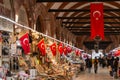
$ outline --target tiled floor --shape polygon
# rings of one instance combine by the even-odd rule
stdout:
[[[102,69],[104,68],[100,68],[99,67],[98,72],[96,75],[93,71],[93,70],[92,68],[91,73],[88,73],[87,71],[80,73],[76,78],[75,75],[73,80],[120,80],[120,77],[119,79],[115,79],[109,75],[109,70],[106,68]]]

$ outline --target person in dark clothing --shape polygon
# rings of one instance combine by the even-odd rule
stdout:
[[[113,56],[112,57],[109,62],[111,70],[110,72],[110,76],[113,76],[114,68],[114,60],[115,60]]]
[[[101,55],[100,55],[99,59],[98,57],[99,66],[102,67],[102,61],[103,59]]]
[[[110,59],[111,58],[107,57],[107,67],[111,66],[110,65]]]
[[[88,72],[91,73],[92,63],[92,59],[90,57],[90,60],[87,56],[86,63],[86,68],[88,68]]]
[[[101,68],[102,64],[102,60],[101,55],[98,60],[99,61],[99,65]]]
[[[98,61],[97,57],[95,57],[94,64],[94,72],[97,73],[98,67]]]
[[[117,78],[118,77],[117,74],[118,68],[119,58],[117,57],[114,61],[113,65],[114,69],[114,77]]]
[[[106,65],[106,58],[104,56],[102,59],[102,67],[103,69]]]
[[[112,69],[114,68],[113,64],[115,59],[114,58],[113,56],[110,61],[110,65]]]

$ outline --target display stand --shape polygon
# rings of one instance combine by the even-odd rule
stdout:
[[[22,31],[20,32],[16,32],[16,30],[13,31],[14,35],[10,34],[12,35],[6,36],[2,36],[2,40],[3,39],[0,43],[0,50],[1,48],[0,55],[0,59],[1,71],[5,72],[2,76],[1,78],[6,77],[7,79],[20,80],[25,80],[29,79],[30,80],[39,78],[37,79],[40,80],[46,80],[50,79],[59,80],[70,80],[73,75],[71,74],[72,72],[73,71],[69,69],[73,67],[67,64],[69,64],[67,59],[64,56],[63,63],[62,65],[61,63],[62,61],[60,57],[61,57],[58,51],[59,50],[56,50],[57,55],[55,55],[53,56],[52,52],[49,47],[50,47],[51,44],[55,42],[56,44],[57,45],[59,40],[57,40],[49,36],[49,37],[45,35],[44,38],[42,33],[40,34],[38,34],[34,32],[36,30],[33,30],[28,27],[24,26],[20,24],[19,25],[16,23],[19,26],[16,26],[20,28],[17,29],[22,29]],[[25,54],[23,50],[24,50],[20,44],[19,39],[19,38],[27,32],[29,33],[29,30],[31,30],[31,34],[34,33],[38,36],[36,37],[32,35],[31,36],[33,42],[29,43],[28,43],[32,49],[30,52],[30,54]],[[45,56],[41,55],[41,51],[38,49],[37,45],[39,41],[37,41],[42,39],[43,37],[45,40],[46,51],[46,55]],[[8,40],[11,38],[15,38],[15,40]],[[20,27],[21,25],[23,27]],[[28,30],[25,30],[26,28]],[[9,36],[13,35],[12,36],[12,37]],[[13,42],[8,42],[11,41]],[[24,27],[25,29],[23,29]],[[57,49],[57,46],[56,48]]]

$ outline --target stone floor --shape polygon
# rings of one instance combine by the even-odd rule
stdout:
[[[79,73],[79,75],[78,76],[74,76],[73,80],[120,80],[120,77],[119,79],[115,79],[109,75],[109,70],[106,68],[102,69],[104,68],[100,68],[99,67],[98,72],[99,73],[95,74],[92,68],[91,73],[88,73],[87,71]]]

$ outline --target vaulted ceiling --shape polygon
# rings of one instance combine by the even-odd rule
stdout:
[[[90,33],[90,3],[92,2],[96,2],[98,1],[103,2],[104,8],[104,26],[105,36],[105,40],[115,42],[113,41],[117,41],[114,43],[117,44],[120,42],[119,38],[120,30],[120,1],[118,0],[36,0],[37,3],[41,3],[45,5],[47,7],[48,11],[49,12],[53,13],[55,16],[55,18],[61,20],[61,23],[62,27],[66,28],[70,31],[77,36],[78,36],[77,40],[79,41],[80,40],[79,44],[78,45],[84,44],[82,43],[85,41],[90,41],[89,37]]]

